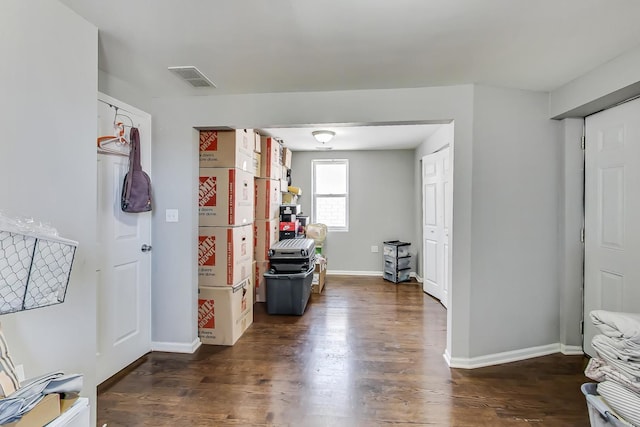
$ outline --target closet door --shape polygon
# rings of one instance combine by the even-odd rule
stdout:
[[[438,152],[422,157],[423,238],[423,291],[440,300],[446,308],[449,288],[448,269],[449,222],[450,210],[447,205],[450,198],[446,195],[451,188],[449,184],[450,168],[449,147]]]
[[[635,100],[586,118],[585,167],[585,238],[584,349],[592,357],[595,353],[591,345],[592,338],[597,332],[591,322],[589,312],[595,309],[626,312],[640,312],[640,211],[640,132],[640,100]]]

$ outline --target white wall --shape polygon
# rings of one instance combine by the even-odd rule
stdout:
[[[419,243],[414,232],[414,203],[413,150],[382,150],[378,151],[343,151],[321,152],[301,151],[293,153],[292,164],[292,185],[301,187],[303,191],[300,203],[304,212],[311,214],[311,160],[316,159],[349,159],[349,232],[329,232],[324,249],[329,261],[328,268],[329,272],[374,273],[381,274],[383,267],[383,242],[387,240],[400,240],[412,243],[410,251],[414,254]],[[379,253],[372,253],[370,248],[375,245],[379,247]],[[411,265],[413,272],[415,264],[415,256]]]
[[[98,70],[98,89],[101,93],[106,94],[120,101],[135,107],[143,111],[148,111],[152,105],[150,101],[151,97],[139,88],[127,82],[101,70]]]
[[[551,92],[549,99],[549,116],[554,118],[583,117],[609,107],[619,102],[640,94],[640,82],[638,77],[640,73],[640,45],[638,47],[627,52],[595,69]]]
[[[472,255],[472,264],[470,358],[552,344],[559,342],[558,260],[558,191],[560,180],[560,157],[559,122],[548,120],[548,95],[541,93],[476,86],[474,104]]]
[[[97,29],[57,2],[48,0],[3,0],[0,4],[0,50],[3,56],[0,62],[0,121],[3,135],[0,147],[0,176],[4,184],[0,187],[0,208],[48,221],[57,227],[61,236],[79,241],[65,302],[54,306],[0,316],[15,363],[23,364],[28,377],[56,370],[84,374],[83,395],[90,397],[93,417],[95,421],[96,282],[95,242],[96,238],[96,155]]]
[[[420,161],[423,156],[439,151],[447,146],[453,145],[454,139],[454,123],[441,124],[437,131],[427,138],[420,146],[415,149],[416,158]]]

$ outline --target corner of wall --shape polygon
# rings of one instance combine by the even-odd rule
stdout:
[[[102,70],[98,70],[98,90],[106,95],[110,96],[128,104],[136,107],[144,111],[151,111],[151,96],[147,94],[139,87],[110,74]]]
[[[554,90],[550,93],[549,110],[549,117],[559,119],[570,117],[583,117],[640,94],[640,47],[636,47],[622,54],[616,58],[592,70]]]

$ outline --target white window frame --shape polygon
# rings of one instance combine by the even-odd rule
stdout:
[[[316,205],[317,207],[316,197],[320,196],[325,197],[341,197],[345,198],[345,227],[327,226],[327,231],[345,232],[349,232],[349,190],[350,192],[349,183],[349,163],[348,159],[312,159],[312,221],[317,223]],[[336,194],[316,194],[316,165],[327,164],[335,164],[337,163],[346,165],[346,193]]]

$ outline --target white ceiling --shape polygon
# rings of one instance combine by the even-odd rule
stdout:
[[[151,97],[171,96],[422,87],[474,83],[549,92],[640,44],[640,1],[634,0],[305,0],[108,0],[60,0],[99,28],[99,68],[111,75],[135,85]],[[216,89],[194,89],[168,71],[169,66],[194,65],[217,85]]]
[[[413,149],[422,143],[438,129],[440,125],[436,124],[405,124],[360,126],[342,125],[326,125],[316,126],[310,125],[298,127],[280,128],[270,128],[260,129],[261,134],[283,140],[284,146],[294,151],[339,150],[380,150],[392,148],[397,149]],[[312,135],[313,130],[330,130],[335,132],[334,138],[327,143],[323,144],[316,141]]]

